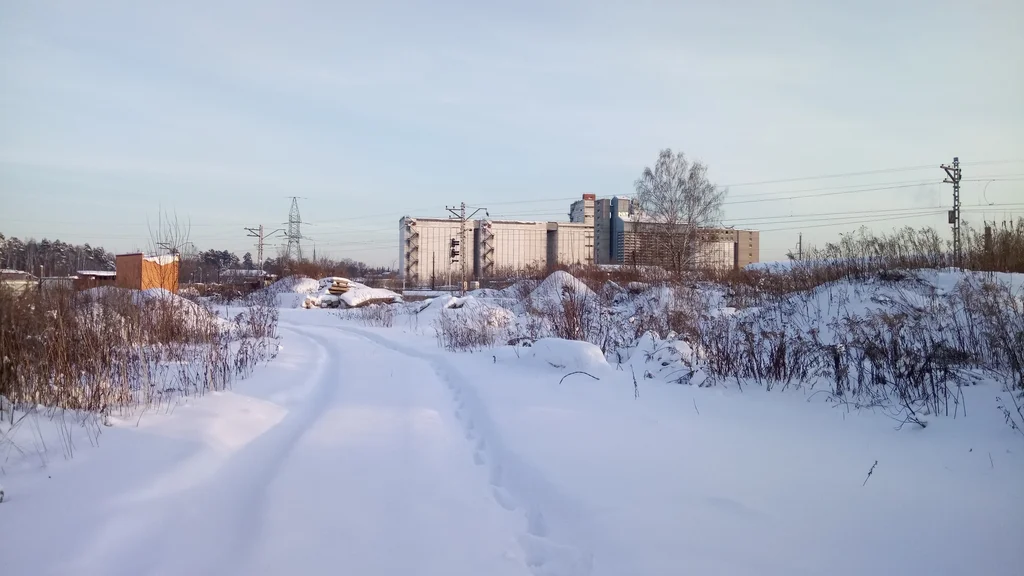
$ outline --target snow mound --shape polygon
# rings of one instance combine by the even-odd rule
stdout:
[[[350,283],[350,290],[340,297],[347,307],[357,307],[366,303],[385,301],[392,302],[397,302],[401,300],[401,296],[391,290],[367,287],[360,284],[354,286]]]
[[[397,303],[403,301],[400,295],[390,290],[378,288],[372,288],[360,283],[341,277],[327,277],[319,280],[316,292],[302,300],[301,306],[309,308],[315,307],[326,308],[344,307],[353,308],[375,303]],[[347,284],[348,289],[345,293],[338,295],[331,294],[330,289],[335,282]]]
[[[584,303],[595,309],[599,301],[597,295],[585,283],[564,271],[555,271],[537,286],[527,297],[526,305],[538,311],[548,311],[561,308],[563,303],[569,299],[571,294],[576,303]]]
[[[460,299],[450,295],[444,295],[429,299],[426,304],[426,305],[421,308],[420,311],[440,310],[455,307],[459,307],[458,303]]]
[[[231,325],[230,321],[220,317],[210,310],[198,304],[162,288],[154,288],[141,291],[109,286],[103,286],[85,290],[80,293],[83,297],[93,300],[124,297],[129,298],[137,307],[147,303],[156,303],[161,307],[165,306],[173,308],[186,322],[196,325],[200,325],[213,322],[222,327]]]
[[[672,383],[700,385],[706,381],[707,375],[700,367],[698,357],[687,342],[676,339],[674,334],[670,332],[669,337],[662,339],[652,332],[645,332],[633,346],[625,347],[612,354],[612,358],[623,364],[629,365],[638,379],[642,376],[646,379],[655,379]]]
[[[453,315],[469,325],[482,327],[506,329],[512,326],[516,318],[514,313],[489,301],[471,296],[459,297],[446,296],[433,299],[422,311],[434,311],[438,314],[444,314]]]
[[[319,288],[319,281],[302,275],[293,275],[281,279],[275,282],[266,288],[267,291],[275,294],[286,293],[292,293],[310,295],[315,294]]]
[[[567,340],[555,338],[544,338],[534,342],[530,348],[529,356],[546,363],[552,367],[569,371],[586,371],[598,376],[595,372],[601,372],[610,368],[600,348],[587,342]]]
[[[308,296],[315,295],[321,286],[317,280],[301,275],[292,275],[278,280],[260,291],[273,297],[276,306],[280,308],[296,308],[301,306]]]

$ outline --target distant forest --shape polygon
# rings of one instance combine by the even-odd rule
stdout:
[[[7,238],[0,232],[0,268],[23,270],[38,275],[42,266],[44,275],[49,276],[71,275],[78,270],[114,270],[115,255],[100,247],[93,247],[88,244],[78,245],[69,244],[62,241],[45,239],[38,241],[31,239],[23,241],[16,237]]]
[[[39,276],[41,267],[44,276],[66,276],[85,270],[113,271],[115,266],[115,255],[101,247],[94,247],[89,244],[76,245],[57,240],[44,239],[40,240],[31,239],[24,241],[16,237],[8,238],[0,232],[0,268],[22,270]],[[259,262],[254,262],[251,253],[247,252],[240,258],[234,253],[227,250],[209,249],[205,251],[182,254],[181,280],[185,282],[216,281],[220,269],[254,269],[259,267]],[[328,258],[319,258],[315,261],[289,262],[279,258],[268,258],[262,268],[268,272],[280,275],[299,273],[315,276],[335,275],[356,277],[371,273],[382,273],[382,269],[374,269],[361,262],[349,259],[335,260]]]

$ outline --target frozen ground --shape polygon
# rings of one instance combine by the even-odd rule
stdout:
[[[1,454],[6,498],[0,506],[0,573],[137,575],[218,574],[530,575],[597,576],[703,574],[954,574],[1019,575],[1024,565],[1024,438],[1009,428],[996,408],[997,386],[982,385],[965,389],[968,417],[934,419],[926,429],[896,426],[884,414],[836,407],[817,396],[721,386],[706,388],[657,383],[639,375],[636,389],[628,365],[617,371],[590,345],[548,340],[533,349],[504,348],[456,355],[438,349],[429,323],[399,316],[391,328],[368,329],[323,310],[281,310],[283,348],[278,358],[230,391],[195,399],[169,413],[126,416],[105,428],[95,449],[81,436],[74,460],[41,451],[51,427],[44,420],[15,434],[20,449]]]

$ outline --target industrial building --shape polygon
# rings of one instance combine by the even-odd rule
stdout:
[[[549,268],[560,265],[669,265],[659,230],[662,225],[643,221],[630,198],[597,199],[594,194],[586,194],[570,206],[568,222],[501,220],[481,219],[462,222],[458,219],[403,217],[399,223],[399,271],[407,285],[420,286],[452,285],[464,280],[501,277],[524,270]],[[722,228],[701,229],[701,249],[696,266],[724,269],[738,269],[759,259],[759,235],[757,231]]]
[[[564,265],[593,265],[593,226],[581,223],[533,221],[496,220],[484,219],[466,221],[464,230],[458,219],[421,218],[405,217],[400,220],[400,241],[399,268],[407,283],[419,286],[451,285],[462,280],[464,261],[466,279],[495,277],[518,271]]]

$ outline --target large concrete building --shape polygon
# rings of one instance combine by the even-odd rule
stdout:
[[[610,263],[630,265],[657,265],[671,268],[671,257],[663,245],[664,225],[647,221],[639,214],[633,201],[627,198],[615,198],[610,201],[611,220],[608,246]],[[700,232],[700,251],[696,258],[696,267],[719,269],[739,269],[751,263],[759,261],[759,231],[728,228],[702,228]]]
[[[459,220],[436,218],[418,218],[404,217],[400,222],[399,269],[404,278],[415,285],[445,285],[461,279],[461,258],[467,257],[471,263],[475,257],[472,243],[463,238]],[[466,234],[471,240],[477,221],[468,221]],[[453,258],[453,250],[459,253]]]
[[[464,230],[457,219],[403,217],[399,224],[399,272],[409,285],[418,286],[452,285],[462,279],[464,261],[466,280],[501,277],[517,271],[548,268],[559,265],[670,265],[656,224],[642,221],[632,200],[625,198],[597,199],[593,194],[587,194],[570,206],[568,222],[501,220],[482,219],[467,221]],[[737,268],[758,260],[759,240],[757,230],[702,229],[702,248],[697,265],[702,267]]]

